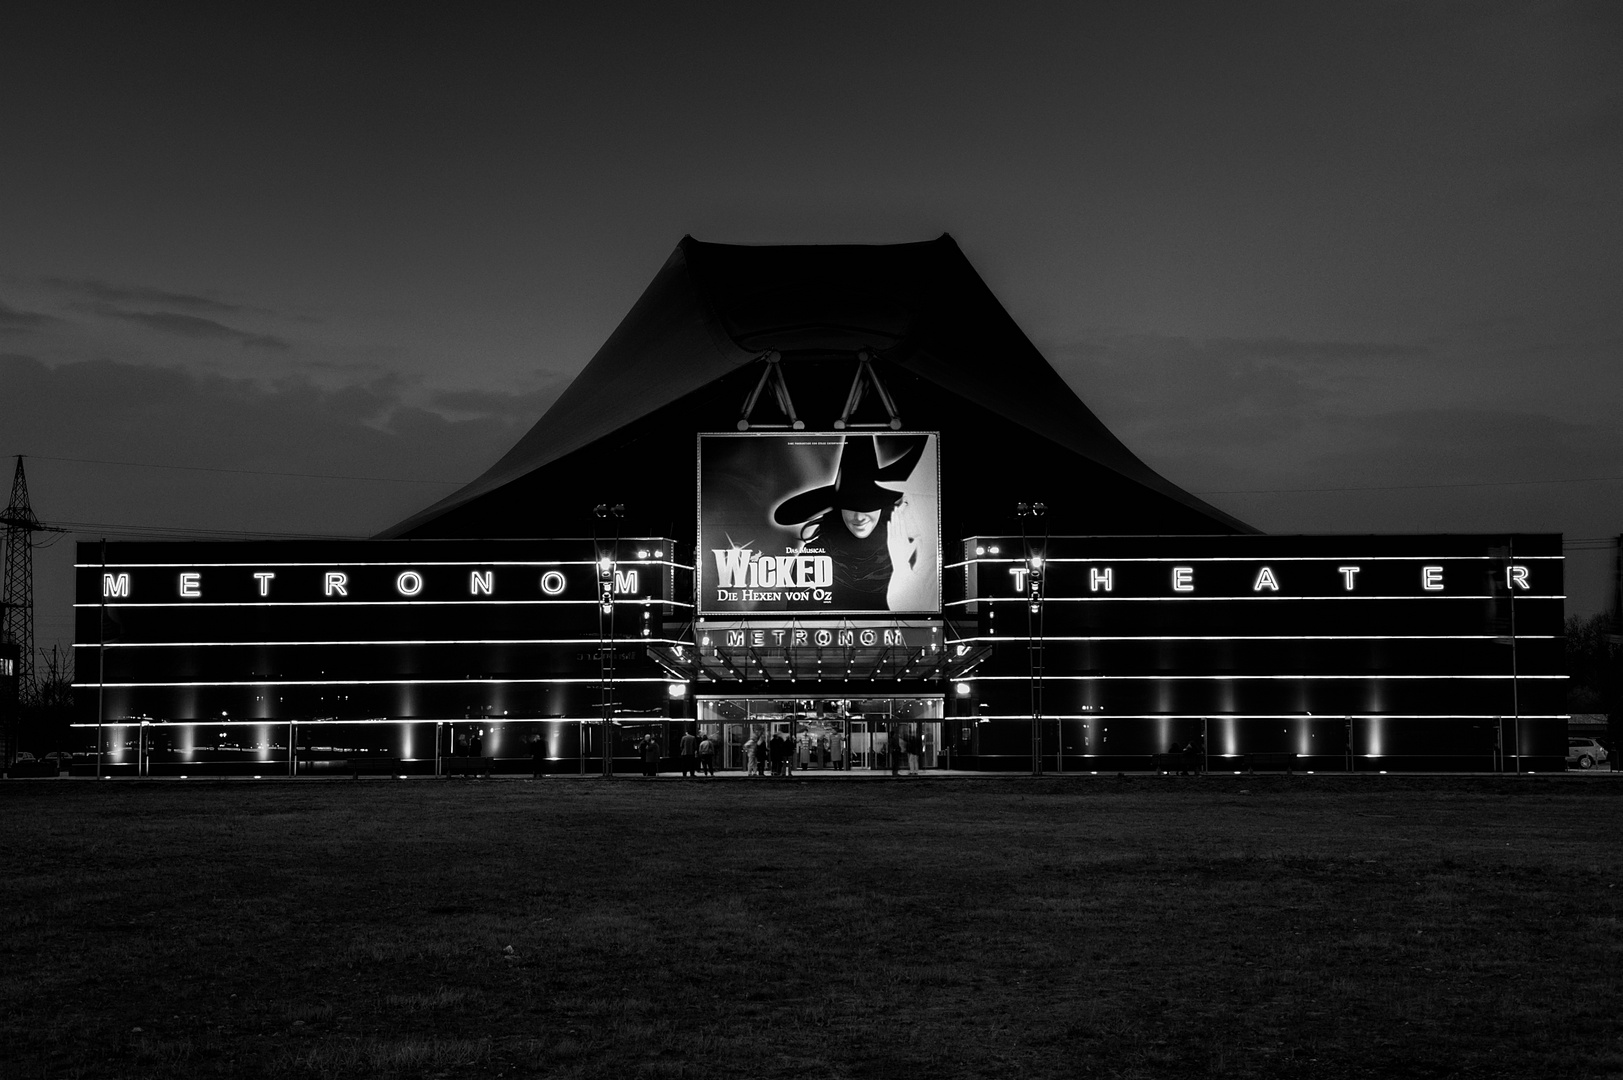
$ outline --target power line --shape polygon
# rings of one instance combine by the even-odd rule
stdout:
[[[411,478],[364,476],[341,474],[316,474],[310,473],[173,465],[38,455],[26,455],[33,460],[78,463],[165,470],[312,479],[348,480],[443,486],[461,486],[467,481],[445,481]]]

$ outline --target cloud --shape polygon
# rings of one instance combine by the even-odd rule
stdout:
[[[1157,334],[1106,335],[1048,345],[1043,351],[1092,410],[1130,446],[1149,454],[1235,456],[1278,446],[1302,434],[1321,415],[1347,401],[1371,398],[1398,373],[1429,355],[1425,347],[1393,342],[1305,340],[1280,337],[1200,339]]]
[[[104,315],[136,323],[151,329],[193,339],[218,340],[232,340],[245,347],[286,350],[291,347],[287,341],[278,337],[239,330],[207,318],[171,312],[128,312],[108,308],[101,310]]]
[[[48,277],[41,280],[47,285],[102,304],[128,303],[132,302],[175,306],[224,314],[229,314],[252,310],[242,305],[225,302],[210,297],[141,286],[115,285],[101,280]]]
[[[430,409],[452,416],[474,416],[497,417],[509,420],[532,422],[539,418],[548,406],[560,395],[563,386],[555,384],[531,391],[510,393],[467,389],[434,391],[426,403]]]
[[[1472,349],[1455,343],[1213,338],[1103,334],[1045,349],[1079,395],[1133,451],[1170,480],[1266,531],[1492,531],[1514,528],[1596,535],[1621,483],[1575,481],[1623,474],[1614,409],[1575,410],[1570,395],[1545,396],[1539,388],[1593,366]],[[1591,398],[1610,400],[1606,379],[1589,380]]]
[[[0,301],[0,331],[8,331],[12,332],[27,331],[59,322],[57,318],[41,313],[16,309]]]
[[[372,533],[431,503],[487,468],[518,439],[533,420],[449,419],[406,400],[416,389],[393,377],[331,390],[298,378],[268,384],[252,379],[99,360],[52,367],[29,355],[0,353],[0,383],[15,391],[0,396],[0,428],[8,437],[4,452],[39,456],[38,469],[31,463],[36,510],[43,519],[279,532]],[[253,475],[68,463],[69,458],[266,473]],[[389,478],[425,483],[382,483],[359,479],[314,479],[322,477]]]

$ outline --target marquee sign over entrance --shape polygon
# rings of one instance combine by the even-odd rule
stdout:
[[[657,657],[674,673],[691,673],[696,663],[700,675],[719,682],[819,682],[884,679],[925,680],[944,678],[953,659],[944,645],[944,627],[940,621],[880,619],[857,622],[840,619],[816,620],[700,620],[696,656],[685,647],[672,648]]]
[[[699,609],[703,614],[802,613],[815,615],[883,612],[936,615],[941,605],[938,435],[932,434],[820,434],[794,432],[700,435],[698,446]]]

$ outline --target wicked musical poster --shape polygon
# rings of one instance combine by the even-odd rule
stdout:
[[[938,435],[930,434],[821,434],[793,433],[700,434],[698,447],[699,605],[701,614],[802,613],[809,615],[879,613],[939,614],[941,605]]]

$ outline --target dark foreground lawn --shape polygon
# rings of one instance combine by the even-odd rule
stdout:
[[[272,782],[0,782],[0,1075],[7,1077],[731,1076],[740,1077],[1595,1077],[1623,1075],[1623,779],[1600,778],[1098,778],[836,782],[625,780]]]

